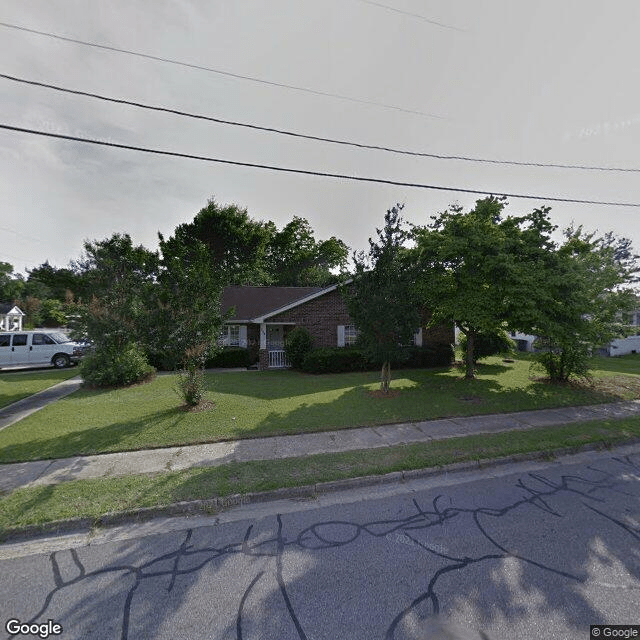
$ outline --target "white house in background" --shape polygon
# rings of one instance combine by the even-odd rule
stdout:
[[[0,303],[0,331],[22,331],[22,327],[23,317],[26,315],[19,307]]]
[[[637,310],[631,314],[630,325],[633,335],[614,340],[608,345],[601,347],[597,350],[597,354],[603,356],[619,356],[631,354],[640,353],[640,310]],[[517,332],[513,332],[509,335],[516,343],[518,351],[530,352],[534,351],[533,344],[537,336]]]

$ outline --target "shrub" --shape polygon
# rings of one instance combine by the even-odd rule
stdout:
[[[183,369],[178,373],[177,384],[177,391],[184,400],[187,405],[194,407],[200,404],[203,396],[204,387],[203,380],[203,369],[195,367],[188,369]]]
[[[504,329],[493,332],[487,332],[477,335],[474,340],[473,358],[474,362],[485,357],[502,354],[512,354],[515,350],[515,344]],[[467,347],[467,336],[463,334],[460,340],[460,347],[463,353],[466,353]]]
[[[313,338],[307,329],[303,327],[294,327],[286,337],[284,346],[286,355],[293,368],[300,369],[304,360],[307,355],[313,349]]]
[[[251,363],[251,357],[248,349],[240,347],[225,347],[206,360],[205,367],[210,368],[225,368],[248,367]]]
[[[404,358],[395,365],[395,367],[412,368],[449,367],[454,359],[454,353],[452,345],[446,344],[436,344],[438,345],[420,347],[414,346],[406,348]]]
[[[548,338],[538,338],[534,343],[534,347],[538,352],[534,357],[536,364],[543,368],[552,382],[567,382],[570,377],[589,377],[590,349],[588,344],[577,339],[570,339],[564,342],[555,342]]]
[[[310,351],[302,362],[301,370],[310,373],[336,373],[373,370],[377,369],[382,365],[382,361],[369,356],[366,351],[355,348],[321,348]],[[453,349],[451,345],[436,345],[421,347],[413,346],[400,349],[391,359],[390,363],[392,369],[403,368],[421,368],[449,366],[453,360]]]
[[[308,373],[320,374],[321,373],[337,373],[368,370],[372,368],[372,364],[361,350],[348,348],[320,348],[311,351],[306,355],[301,365],[301,369]]]
[[[80,365],[80,373],[85,383],[91,386],[100,387],[125,386],[149,380],[154,376],[155,370],[148,362],[141,348],[133,342],[121,349],[110,347],[96,347],[96,350],[83,358]]]

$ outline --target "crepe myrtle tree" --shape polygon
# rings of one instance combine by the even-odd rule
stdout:
[[[393,356],[398,353],[402,346],[410,343],[412,336],[420,321],[410,269],[404,244],[408,237],[400,212],[404,205],[398,204],[386,212],[383,229],[376,229],[377,241],[369,239],[369,252],[355,252],[353,258],[355,269],[352,283],[343,289],[349,313],[359,331],[359,342],[370,355],[382,362],[381,377],[381,389],[385,394],[389,391],[391,379],[390,363]]]
[[[465,379],[475,378],[474,363],[475,340],[483,333],[494,333],[504,326],[515,329],[530,325],[536,293],[543,287],[545,274],[538,264],[545,265],[541,257],[554,248],[549,234],[555,229],[548,219],[548,209],[538,209],[528,215],[517,217],[502,217],[506,202],[504,198],[491,196],[477,201],[475,207],[465,214],[461,206],[454,205],[442,213],[431,217],[432,222],[426,226],[414,228],[413,235],[416,245],[413,251],[420,301],[433,312],[430,324],[455,323],[466,338]]]
[[[187,405],[196,406],[202,400],[203,386],[202,374],[206,360],[217,352],[219,338],[225,318],[221,312],[221,297],[224,281],[216,270],[211,268],[208,249],[204,243],[192,240],[186,245],[179,236],[166,239],[159,233],[159,241],[161,256],[158,280],[159,296],[152,325],[157,333],[152,341],[161,346],[162,355],[172,368],[180,368],[179,390]]]
[[[565,382],[572,376],[585,376],[589,374],[590,356],[595,349],[625,335],[625,319],[638,303],[633,287],[640,271],[638,256],[634,254],[629,240],[608,233],[603,236],[585,232],[582,227],[570,227],[564,231],[564,242],[553,252],[546,256],[544,285],[536,294],[535,303],[528,332],[538,336],[536,360],[543,367],[552,382]]]

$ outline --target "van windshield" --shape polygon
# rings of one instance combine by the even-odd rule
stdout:
[[[60,332],[56,332],[48,334],[55,342],[61,344],[71,342],[71,340],[64,334]]]

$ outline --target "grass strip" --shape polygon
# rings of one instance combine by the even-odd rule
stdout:
[[[22,370],[0,373],[0,408],[4,407],[17,401],[43,390],[72,377],[78,375],[78,368],[68,368],[61,370],[48,369],[46,370]]]
[[[640,437],[640,416],[618,420],[594,421],[522,431],[460,437],[426,443],[286,459],[226,464],[218,467],[200,468],[157,474],[72,481],[61,484],[19,489],[0,499],[0,536],[24,528],[77,517],[96,519],[104,514],[153,507],[162,507],[179,502],[312,484],[326,481],[440,466],[452,463],[495,458],[524,453],[538,452],[542,454],[567,447],[579,447],[590,443],[617,444]]]

